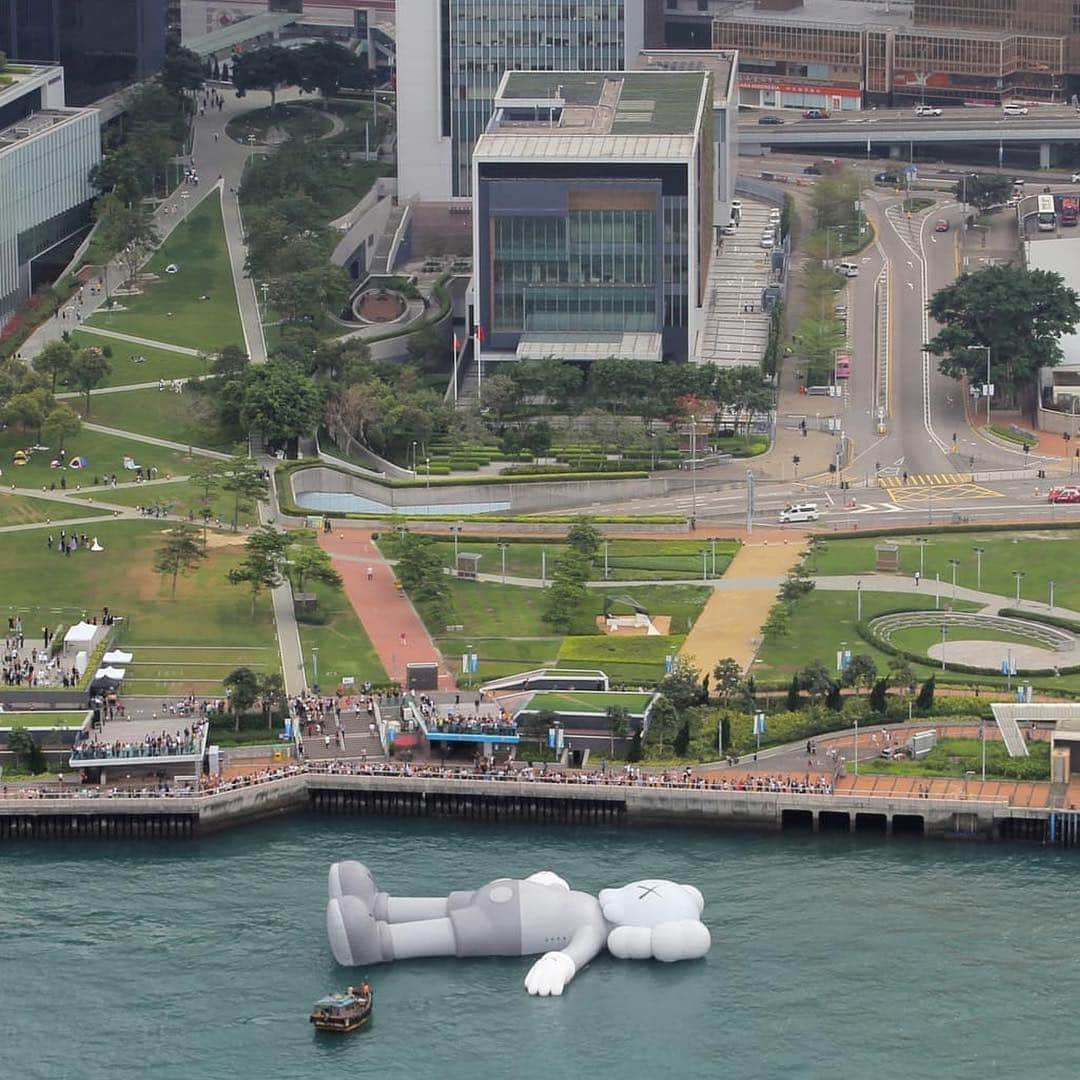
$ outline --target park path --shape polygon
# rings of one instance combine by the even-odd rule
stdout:
[[[82,425],[85,429],[113,436],[177,451],[213,458],[217,460],[231,460],[231,455],[223,452],[211,450],[190,444],[185,444],[89,422],[84,420]]]
[[[110,338],[151,348],[197,357],[201,355],[198,349],[173,344],[98,327],[80,325],[78,329],[80,333],[87,333]],[[60,397],[65,395],[56,395]]]
[[[319,534],[319,545],[329,553],[343,579],[345,593],[369,637],[389,677],[405,686],[406,664],[437,662],[439,666],[439,690],[453,690],[455,681],[413,605],[406,595],[394,587],[395,576],[392,566],[375,546],[370,531],[350,530],[341,532]],[[367,580],[368,567],[373,571],[372,581]]]
[[[805,550],[803,541],[785,542],[780,544],[746,543],[741,546],[724,574],[725,589],[714,589],[680,650],[680,655],[692,659],[702,672],[711,672],[721,659],[733,657],[744,671],[748,668],[756,652],[763,626],[776,599],[776,584],[762,584],[780,579],[798,564]]]

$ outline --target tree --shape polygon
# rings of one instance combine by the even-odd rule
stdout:
[[[68,342],[61,340],[51,342],[42,349],[34,359],[33,363],[36,370],[49,375],[51,380],[50,391],[55,394],[58,377],[67,374],[74,358],[74,350]]]
[[[641,762],[642,758],[642,732],[640,728],[635,728],[631,741],[631,744],[626,755],[626,762],[631,763]]]
[[[293,366],[275,359],[265,364],[248,368],[241,383],[238,420],[245,431],[259,433],[271,443],[285,441],[312,434],[318,425],[322,410],[322,395],[313,381]]]
[[[857,653],[852,656],[848,665],[843,674],[843,681],[845,685],[854,687],[858,693],[859,687],[872,687],[877,677],[877,666],[872,657],[866,654]]]
[[[306,579],[310,579],[340,589],[342,582],[341,575],[332,567],[330,555],[315,543],[298,543],[290,546],[288,553],[290,571],[296,590],[302,593]]]
[[[15,756],[17,766],[21,766],[28,772],[35,775],[46,771],[47,765],[44,753],[30,732],[24,727],[15,727],[8,734],[6,738],[6,749]]]
[[[204,546],[206,542],[206,525],[212,513],[213,498],[220,488],[222,481],[222,463],[216,459],[201,457],[192,466],[189,473],[189,479],[197,491],[199,503],[199,512],[204,522],[203,537]]]
[[[518,386],[510,376],[505,374],[496,374],[485,378],[483,385],[483,401],[485,406],[497,418],[504,419],[512,414],[516,406],[520,403],[521,397]]]
[[[47,416],[52,398],[44,386],[13,395],[4,407],[2,415],[5,424],[30,432],[36,432],[39,439]]]
[[[251,597],[251,615],[254,619],[257,598],[263,590],[275,588],[283,583],[282,569],[289,537],[279,534],[272,526],[262,526],[249,537],[245,547],[245,556],[239,565],[228,572],[227,578],[232,585],[248,585]]]
[[[662,756],[665,745],[675,732],[678,721],[678,716],[675,706],[666,696],[660,696],[655,701],[650,712],[646,732],[649,743],[655,747],[657,753]]]
[[[869,700],[869,707],[872,712],[880,715],[885,713],[886,709],[886,701],[889,682],[887,678],[880,678],[874,683]]]
[[[196,91],[202,88],[205,76],[202,60],[197,54],[186,48],[176,46],[168,49],[159,77],[162,85],[172,94],[177,96],[186,91]]]
[[[955,199],[970,204],[981,213],[985,213],[993,207],[1006,203],[1012,193],[1013,181],[1009,175],[1002,173],[970,174],[956,183],[954,191]]]
[[[800,691],[800,675],[797,673],[792,676],[786,696],[786,708],[788,712],[795,712],[799,710],[801,706]]]
[[[69,381],[85,393],[85,414],[90,415],[90,404],[91,390],[99,384],[112,370],[110,361],[104,355],[101,349],[94,345],[80,350],[75,354],[69,370]]]
[[[789,602],[796,600],[808,594],[815,588],[815,584],[810,578],[804,567],[800,564],[789,572],[781,585],[779,595],[781,600]]]
[[[253,707],[259,695],[260,684],[259,675],[249,667],[242,666],[227,674],[222,681],[228,693],[229,703],[235,719],[235,731],[239,732],[241,715]]]
[[[453,608],[453,601],[449,578],[445,573],[442,559],[433,541],[428,537],[407,533],[402,538],[396,570],[398,578],[413,600],[427,609],[432,622],[446,624]]]
[[[81,429],[81,421],[77,413],[66,403],[61,402],[54,405],[45,416],[43,426],[43,431],[51,446],[64,447],[70,439],[75,437]]]
[[[833,711],[840,711],[843,705],[841,690],[841,686],[838,681],[832,680],[825,698],[825,707]]]
[[[276,671],[262,673],[257,676],[257,690],[259,699],[266,717],[268,731],[272,729],[274,707],[281,702],[284,695],[284,685],[281,673]]]
[[[740,664],[730,656],[718,661],[713,670],[713,679],[717,694],[723,704],[729,704],[731,697],[740,686],[742,678],[742,670]]]
[[[922,684],[915,702],[915,707],[924,711],[928,711],[933,708],[936,685],[936,676],[932,675]]]
[[[224,377],[232,377],[242,374],[247,367],[250,361],[248,354],[239,345],[228,345],[221,349],[213,361],[211,371],[216,375]]]
[[[690,737],[690,730],[689,721],[684,721],[678,730],[673,741],[673,751],[676,756],[681,757],[685,757],[689,749]]]
[[[349,284],[348,278],[343,268],[321,263],[317,265],[278,275],[271,280],[268,296],[270,302],[286,323],[315,323],[325,311],[330,310],[336,312],[340,310],[347,295]]]
[[[892,660],[889,665],[889,674],[888,678],[890,683],[907,694],[913,693],[917,683],[917,678],[911,663],[900,656]]]
[[[235,55],[232,64],[232,82],[242,96],[250,89],[262,89],[271,92],[271,110],[276,106],[276,93],[281,87],[294,84],[298,81],[299,71],[296,52],[276,45],[272,45]]]
[[[810,694],[812,704],[816,704],[818,698],[828,694],[833,684],[833,679],[827,667],[820,661],[815,660],[811,662],[799,672],[799,686]]]
[[[940,358],[939,371],[954,378],[967,377],[974,384],[986,381],[986,346],[990,348],[990,383],[997,385],[996,396],[1015,399],[1019,389],[1034,385],[1041,367],[1055,367],[1062,361],[1061,337],[1071,334],[1080,320],[1080,297],[1055,273],[1008,263],[965,274],[933,295],[928,306],[929,315],[942,327],[925,348]]]
[[[180,523],[165,533],[163,540],[155,555],[154,568],[159,575],[171,578],[171,598],[175,599],[176,584],[178,576],[187,574],[194,570],[207,556],[206,548],[199,538],[197,528],[187,523]]]
[[[107,194],[98,199],[95,208],[97,219],[97,236],[104,248],[119,252],[127,274],[127,282],[132,280],[157,242],[158,235],[151,216],[140,202],[132,200],[129,206],[117,194]]]
[[[235,533],[238,529],[239,511],[251,509],[259,498],[265,495],[266,485],[262,467],[252,459],[242,456],[237,456],[221,471],[220,487],[234,497],[232,528]]]
[[[354,88],[365,88],[371,84],[372,76],[354,52],[334,42],[321,41],[306,45],[295,52],[299,86],[306,91],[318,90],[325,100],[333,95],[343,86]]]
[[[602,542],[602,534],[586,515],[574,519],[567,532],[566,540],[569,548],[576,552],[583,558],[590,562],[596,558]]]
[[[680,655],[675,657],[671,672],[665,675],[658,685],[658,689],[670,702],[676,710],[680,712],[694,705],[702,703],[701,674],[690,657]]]
[[[610,755],[614,758],[614,742],[616,738],[625,739],[629,726],[629,713],[625,706],[617,705],[608,705],[606,715],[610,739]]]
[[[545,609],[542,615],[542,620],[563,633],[568,633],[578,610],[587,597],[586,583],[590,573],[590,563],[575,550],[569,549],[555,561],[552,573],[552,586],[545,591]]]

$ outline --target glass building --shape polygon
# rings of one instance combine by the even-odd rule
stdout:
[[[687,358],[703,302],[703,279],[713,230],[713,78],[706,72],[642,72],[507,74],[498,92],[494,116],[474,151],[474,314],[487,350],[527,358],[549,355],[585,360],[613,356],[655,360]]]
[[[470,195],[472,149],[490,119],[495,92],[505,71],[618,70],[629,67],[643,44],[644,0],[399,0],[397,11],[397,41],[399,196],[439,201]]]
[[[100,119],[96,110],[63,107],[63,72],[59,67],[21,67],[9,85],[0,87],[0,327],[30,294],[35,284],[35,264],[89,224],[93,192],[88,173],[101,159]]]

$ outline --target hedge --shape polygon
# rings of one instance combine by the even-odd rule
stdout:
[[[991,525],[967,523],[955,524],[925,525],[921,528],[891,528],[844,530],[826,533],[818,533],[815,538],[823,541],[842,539],[870,539],[878,537],[887,537],[912,536],[943,533],[948,534],[983,534],[999,532],[1015,532],[1072,529],[1080,529],[1080,520],[1056,522],[1027,522],[1012,524]]]

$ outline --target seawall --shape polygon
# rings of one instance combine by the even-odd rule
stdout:
[[[1080,845],[1080,813],[1011,807],[1001,802],[765,792],[613,784],[304,773],[205,795],[85,798],[81,797],[0,798],[0,842],[14,839],[153,837],[190,838],[243,823],[298,811],[366,816],[446,817],[559,824],[679,824],[705,828],[896,833],[958,839],[1021,839],[1070,847]]]

